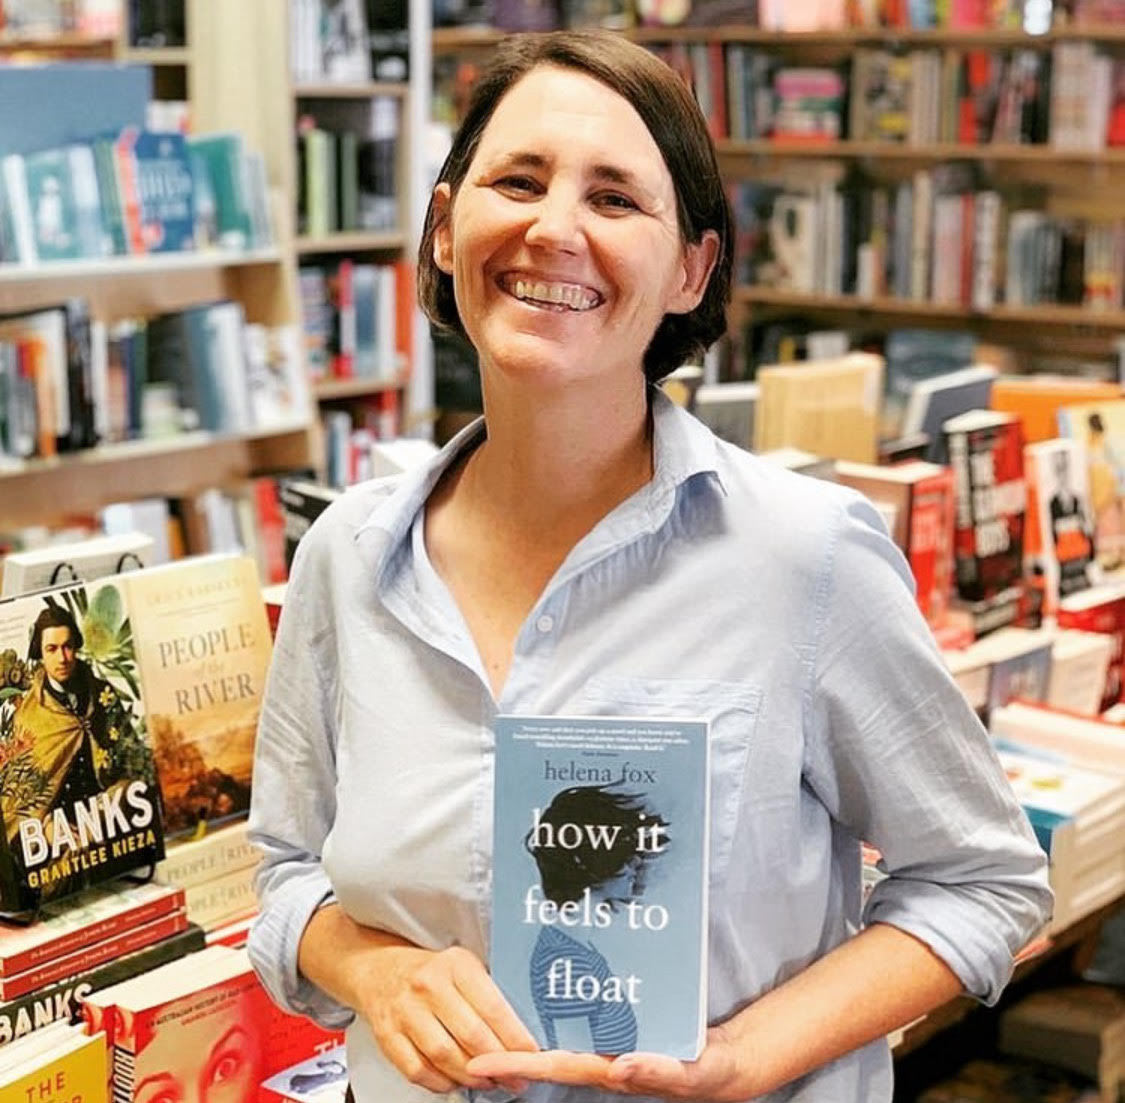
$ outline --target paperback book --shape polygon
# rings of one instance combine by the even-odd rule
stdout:
[[[91,583],[77,583],[0,602],[0,836],[0,912],[22,912],[160,859],[164,854],[161,806],[139,685],[138,657],[121,575]]]
[[[708,725],[705,721],[571,717],[500,716],[496,721],[491,973],[542,1047],[615,1054],[644,1049],[691,1061],[704,1044],[707,1005]]]
[[[196,828],[200,822],[217,823],[244,814],[249,806],[253,746],[265,677],[271,654],[271,639],[255,563],[249,557],[214,555],[120,576],[128,591],[147,712],[163,800],[165,829],[170,837]]]

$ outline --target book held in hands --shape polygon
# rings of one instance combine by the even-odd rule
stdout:
[[[612,1054],[642,1050],[695,1060],[704,1045],[707,1005],[706,987],[709,783],[707,722],[702,720],[571,717],[500,716],[496,721],[491,958],[492,977],[543,1047]]]

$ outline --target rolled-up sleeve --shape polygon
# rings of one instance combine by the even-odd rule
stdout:
[[[322,849],[336,814],[336,789],[334,724],[336,688],[332,657],[334,642],[327,572],[319,545],[325,526],[314,526],[299,545],[287,590],[264,695],[255,750],[249,830],[251,839],[263,854],[255,879],[260,911],[251,931],[248,949],[255,971],[275,1001],[287,1010],[308,1016],[329,1029],[343,1029],[354,1019],[354,1013],[319,990],[298,972],[298,945],[308,921],[319,907],[333,900],[332,888],[321,862]]]
[[[1047,862],[1010,787],[983,728],[951,678],[916,605],[908,567],[869,504],[858,498],[847,500],[832,539],[817,601],[820,613],[806,713],[806,778],[833,816],[851,834],[879,848],[889,876],[875,887],[866,905],[864,921],[892,924],[922,940],[954,971],[968,993],[987,1003],[995,1002],[1011,975],[1014,954],[1037,934],[1049,918],[1052,899],[1047,880]]]

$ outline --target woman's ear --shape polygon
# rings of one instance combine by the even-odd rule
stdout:
[[[687,314],[699,304],[705,293],[711,273],[718,259],[720,243],[718,233],[713,230],[706,230],[698,243],[687,244],[684,248],[682,264],[682,282],[678,290],[674,292],[667,313]]]
[[[435,187],[432,199],[433,223],[434,228],[433,239],[433,262],[446,275],[453,275],[453,251],[451,213],[452,202],[450,185],[446,182],[440,182]]]

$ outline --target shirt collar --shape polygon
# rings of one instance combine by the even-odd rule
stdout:
[[[717,440],[704,425],[677,405],[657,386],[651,392],[654,444],[654,476],[648,488],[648,512],[652,529],[660,526],[671,511],[678,487],[699,474],[710,477],[722,493],[726,493],[719,465]],[[394,550],[404,541],[417,514],[444,473],[457,458],[480,443],[486,435],[485,421],[482,416],[456,434],[443,448],[425,463],[405,473],[392,493],[375,507],[355,535],[357,540],[375,528],[387,536],[376,571],[381,574]]]

